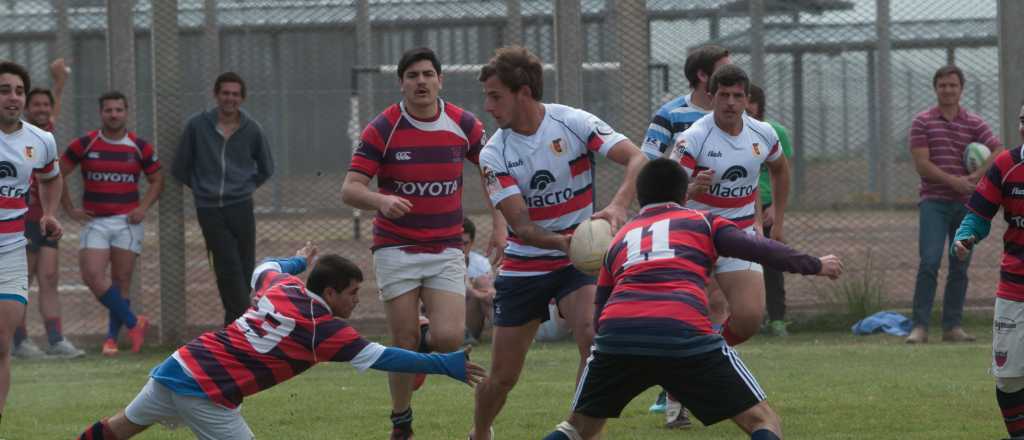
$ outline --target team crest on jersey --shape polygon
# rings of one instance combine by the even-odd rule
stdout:
[[[563,145],[561,144],[562,140],[561,138],[556,138],[550,145],[551,149],[554,154],[559,156],[564,153],[565,150]]]
[[[686,142],[684,138],[680,137],[676,142],[674,146],[674,154],[681,157],[685,151],[686,147]]]
[[[34,157],[34,147],[30,146],[26,146],[24,147],[25,157],[30,159]]]
[[[752,145],[753,153],[755,156],[759,156],[761,155],[759,145],[759,143],[753,143]]]

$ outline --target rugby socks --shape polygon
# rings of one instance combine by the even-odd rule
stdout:
[[[1017,438],[1024,437],[1024,389],[1011,393],[1005,393],[997,388],[996,392],[997,396],[997,401],[1002,413],[1004,421],[1008,434],[1013,438]]]
[[[13,338],[14,347],[20,346],[27,338],[27,331],[25,325],[20,325],[16,327]]]
[[[91,426],[78,437],[78,440],[118,440],[118,439],[109,426],[106,419],[104,419],[95,423]]]
[[[111,339],[117,341],[121,327],[124,325],[122,320],[115,314],[113,310],[108,310],[108,332],[107,339]],[[130,311],[130,299],[124,299],[124,301],[128,306]]]
[[[751,433],[751,440],[779,440],[779,438],[776,434],[771,431],[767,429],[761,429]]]
[[[413,413],[411,407],[400,413],[396,413],[392,412],[390,417],[393,425],[393,431],[399,431],[406,434],[412,434]]]
[[[52,346],[60,342],[64,339],[62,335],[62,329],[61,320],[58,316],[57,318],[48,318],[44,320],[44,324],[46,331],[48,343]]]
[[[120,288],[116,285],[112,285],[98,300],[117,316],[123,324],[129,328],[134,328],[137,323],[136,316],[131,312],[129,304],[121,295]]]

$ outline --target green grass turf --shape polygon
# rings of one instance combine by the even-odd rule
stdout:
[[[933,331],[931,344],[907,347],[900,338],[885,336],[856,337],[843,333],[808,332],[777,340],[760,335],[739,348],[740,354],[769,396],[769,404],[781,414],[787,439],[994,439],[1006,436],[994,398],[994,383],[986,370],[990,361],[990,328],[979,322],[968,329],[980,338],[972,344],[943,344],[937,331]],[[72,438],[97,419],[124,407],[146,381],[148,371],[168,354],[169,350],[153,348],[140,355],[123,354],[114,360],[95,355],[76,361],[14,361],[12,390],[0,429],[0,440]],[[323,364],[292,380],[246,400],[242,412],[259,439],[381,439],[387,437],[389,404],[386,374],[372,370],[358,375],[351,366]],[[536,344],[528,357],[526,369],[495,426],[497,439],[540,439],[565,417],[572,395],[577,354],[573,344]],[[463,439],[472,418],[472,390],[449,379],[435,376],[414,396],[415,428],[419,439]],[[646,413],[658,390],[650,389],[632,402],[620,419],[609,421],[605,439],[700,439],[745,438],[731,422],[679,432],[661,429],[662,417]],[[185,427],[172,432],[157,426],[137,437],[145,439],[193,438]],[[489,364],[489,345],[476,348],[474,358]]]

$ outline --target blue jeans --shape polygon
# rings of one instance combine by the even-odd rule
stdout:
[[[913,301],[913,321],[915,326],[928,328],[937,285],[937,274],[943,255],[949,255],[949,245],[952,241],[955,233],[967,211],[963,203],[937,200],[924,200],[919,205],[919,251],[920,261],[916,279]],[[967,270],[971,260],[961,261],[957,258],[949,257],[949,266],[943,299],[942,324],[944,330],[949,330],[960,325],[968,282]]]

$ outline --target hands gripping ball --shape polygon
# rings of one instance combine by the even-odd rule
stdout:
[[[965,147],[964,154],[964,164],[968,173],[972,173],[981,167],[991,153],[989,149],[986,145],[976,142],[972,142]]]
[[[578,225],[571,239],[569,251],[569,257],[575,267],[582,272],[591,275],[596,275],[599,271],[605,255],[613,238],[613,232],[609,223],[602,219],[588,219]]]

